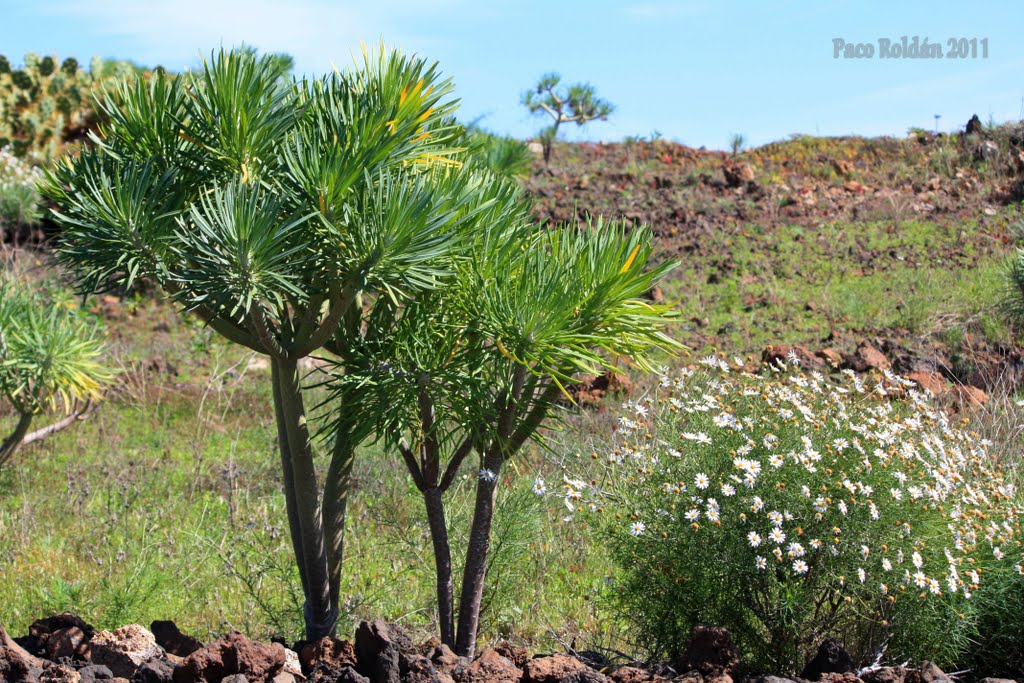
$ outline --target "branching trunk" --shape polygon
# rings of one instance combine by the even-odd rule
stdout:
[[[87,400],[80,408],[76,406],[71,414],[51,424],[36,430],[26,435],[22,441],[22,445],[26,445],[38,441],[42,440],[72,425],[77,421],[85,419],[95,405]]]
[[[85,419],[95,406],[87,400],[81,407],[76,406],[69,415],[55,422],[31,432],[28,429],[33,419],[33,413],[20,413],[18,422],[14,430],[0,445],[0,467],[6,464],[11,458],[19,447],[40,441],[67,428],[76,422]]]
[[[14,430],[0,445],[0,467],[6,464],[23,441],[29,429],[33,416],[31,413],[21,413]]]
[[[455,647],[454,599],[452,577],[452,561],[443,503],[443,491],[436,486],[423,491],[435,562],[438,609],[438,621],[442,643],[451,647]]]
[[[305,597],[304,613],[307,639],[314,640],[333,633],[338,615],[337,606],[331,602],[330,575],[318,484],[314,465],[312,446],[306,421],[297,362],[292,359],[272,358],[276,385],[275,400],[278,404],[279,432],[283,431],[285,438],[282,444],[282,463],[285,473],[286,502],[293,534],[293,545],[303,578]],[[299,541],[295,543],[296,531]]]

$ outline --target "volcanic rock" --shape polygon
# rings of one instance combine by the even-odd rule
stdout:
[[[730,674],[739,662],[739,655],[729,632],[721,627],[698,624],[693,627],[690,640],[684,654],[685,666],[676,666],[677,670],[696,669],[706,678],[714,678],[726,674]]]
[[[156,642],[154,635],[139,624],[131,624],[112,631],[105,631],[96,632],[90,643],[91,661],[96,664],[107,665],[116,677],[130,678],[141,665],[163,655],[164,651]]]
[[[282,670],[286,660],[283,646],[277,643],[269,645],[252,641],[239,632],[233,632],[188,655],[175,670],[173,676],[174,683],[197,683],[220,680],[227,676],[239,674],[260,680],[271,677]]]
[[[846,365],[851,369],[857,372],[866,372],[872,370],[886,370],[890,368],[891,364],[884,354],[867,341],[865,340],[860,342],[855,351],[846,357]]]
[[[354,649],[359,673],[369,678],[372,683],[401,683],[401,674],[399,660],[401,652],[414,652],[411,641],[401,628],[387,623],[382,620],[375,620],[371,622],[364,621],[359,624],[356,631]]]
[[[518,668],[507,658],[502,656],[492,649],[487,649],[455,678],[460,683],[518,683],[523,675],[523,670]]]
[[[186,657],[202,647],[202,643],[196,638],[183,634],[173,621],[162,621],[158,620],[152,622],[150,627],[157,643],[167,652],[182,657]]]
[[[801,673],[800,678],[815,681],[821,679],[823,674],[830,673],[848,673],[854,671],[855,667],[852,657],[844,650],[836,640],[830,638],[822,642],[815,656],[806,665]]]
[[[587,669],[586,665],[574,658],[563,654],[534,658],[525,663],[523,683],[558,683],[566,678],[571,674]]]

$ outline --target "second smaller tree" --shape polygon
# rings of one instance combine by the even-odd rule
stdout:
[[[552,119],[552,124],[540,131],[539,136],[543,149],[545,167],[550,163],[553,144],[557,138],[559,127],[564,123],[575,123],[578,127],[595,120],[606,120],[615,110],[615,106],[606,100],[597,97],[593,86],[585,83],[578,83],[565,87],[561,86],[561,76],[556,73],[548,73],[541,77],[534,89],[526,91],[522,97],[522,104],[527,107],[531,114],[546,115]]]

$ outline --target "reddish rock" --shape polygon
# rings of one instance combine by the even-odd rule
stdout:
[[[823,673],[819,680],[823,683],[863,683],[863,681],[853,673]]]
[[[460,683],[519,683],[523,675],[523,670],[517,667],[507,658],[502,656],[492,649],[487,649],[455,678]]]
[[[853,180],[849,180],[843,184],[843,188],[848,192],[855,194],[864,194],[868,188],[861,183]]]
[[[521,669],[528,662],[529,656],[526,648],[515,645],[507,641],[500,641],[492,647],[497,653],[507,658],[515,665]]]
[[[646,683],[653,680],[654,676],[648,671],[636,667],[624,666],[617,669],[611,673],[609,677],[616,683]]]
[[[877,669],[867,671],[861,674],[861,679],[866,683],[904,683],[907,673],[906,667],[901,666],[893,667],[881,667]]]
[[[152,621],[150,629],[159,645],[168,653],[185,658],[202,647],[202,643],[196,638],[183,634],[173,621],[158,621]]]
[[[461,663],[461,659],[445,644],[438,644],[431,649],[427,656],[428,656],[438,670],[450,673],[454,671]]]
[[[746,163],[741,163],[728,159],[723,162],[722,170],[727,186],[734,188],[739,187],[755,180],[755,173],[752,167]]]
[[[600,405],[607,395],[627,395],[633,390],[633,382],[623,373],[609,371],[599,376],[587,375],[582,377],[575,383],[567,387],[567,392],[575,402],[583,406],[595,407]]]
[[[683,670],[694,669],[701,673],[706,679],[718,677],[724,674],[730,674],[739,662],[739,656],[730,634],[727,630],[721,627],[698,624],[692,630],[691,637],[684,654],[685,666],[676,666],[677,670]]]
[[[954,410],[959,411],[971,411],[982,407],[988,403],[989,398],[986,392],[979,388],[965,385],[954,385],[944,392],[941,396],[942,400]]]
[[[942,394],[946,389],[946,381],[943,376],[934,372],[919,371],[907,373],[904,378],[915,383],[921,388],[929,392],[934,396]]]
[[[220,681],[229,675],[242,674],[253,679],[271,678],[283,669],[286,659],[283,645],[276,643],[268,645],[252,641],[240,633],[234,632],[215,641],[186,657],[174,672],[173,677],[174,683],[205,683],[205,681]]]
[[[90,643],[91,662],[108,666],[115,676],[130,678],[141,665],[163,655],[163,650],[157,643],[152,633],[139,624],[131,624],[112,631],[100,631],[95,634]]]
[[[781,364],[792,365],[796,361],[801,369],[808,370],[819,370],[824,369],[825,364],[823,360],[804,347],[784,344],[775,344],[767,346],[762,352],[762,363],[769,364]]]
[[[0,624],[0,681],[35,683],[39,678],[44,666],[43,661],[32,655],[19,645],[9,636],[4,628]]]
[[[665,299],[663,291],[660,287],[655,286],[644,295],[644,298],[656,304],[661,304],[665,302]]]
[[[826,348],[816,352],[816,356],[824,361],[829,367],[838,368],[842,365],[843,361],[842,355],[834,349],[830,348]]]
[[[951,683],[951,679],[933,662],[925,660],[917,670],[909,671],[906,679],[908,683]]]
[[[340,669],[346,666],[355,667],[357,662],[355,650],[353,643],[346,640],[341,640],[326,635],[321,640],[304,645],[297,654],[301,667],[301,673],[307,676],[311,670],[321,663],[334,668]]]
[[[56,631],[49,636],[46,643],[47,657],[54,662],[64,658],[68,658],[85,661],[89,659],[89,637],[77,626],[70,626]]]
[[[616,683],[646,683],[652,680],[653,676],[651,673],[641,668],[629,666],[623,666],[616,669],[610,673],[609,678]]]
[[[69,628],[78,628],[84,635],[87,642],[95,633],[95,629],[79,617],[69,612],[37,620],[29,628],[29,636],[16,639],[22,647],[32,655],[40,657],[48,657],[48,650],[47,646],[51,635],[59,631]]]
[[[886,370],[890,368],[891,364],[884,354],[866,340],[860,342],[854,352],[846,357],[846,365],[850,368],[857,372],[866,372],[872,370]]]
[[[832,164],[837,174],[844,176],[848,176],[851,172],[853,168],[850,161],[839,159],[834,159]]]
[[[39,677],[39,683],[81,683],[81,677],[77,670],[63,664],[56,664],[50,663],[45,669]]]
[[[587,669],[586,665],[574,658],[563,654],[557,654],[549,656],[535,658],[525,662],[523,683],[558,683],[572,674]]]

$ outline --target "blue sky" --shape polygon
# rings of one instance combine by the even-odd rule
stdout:
[[[545,71],[559,71],[567,81],[587,80],[619,108],[610,121],[567,132],[570,138],[609,140],[655,132],[696,147],[725,148],[734,133],[743,134],[749,143],[761,144],[797,133],[822,134],[904,135],[912,125],[932,129],[938,113],[941,131],[962,127],[972,113],[1000,121],[1021,118],[1024,107],[1024,3],[915,2],[892,0],[885,2],[714,2],[710,0],[517,0],[383,0],[358,2],[315,0],[0,0],[0,51],[17,63],[26,51],[75,56],[85,64],[94,53],[177,70],[197,64],[200,54],[218,46],[246,42],[264,50],[292,53],[299,72],[314,73],[349,64],[361,40],[393,44],[436,59],[456,83],[463,120],[482,116],[485,127],[525,138],[541,125],[518,104],[521,93]],[[902,35],[926,37],[946,51],[948,38],[988,38],[989,59],[883,60],[877,55],[879,37],[898,41]],[[833,38],[874,44],[875,59],[833,59]]]

